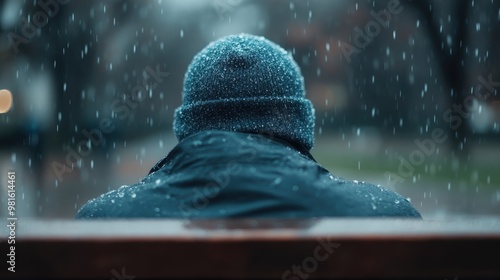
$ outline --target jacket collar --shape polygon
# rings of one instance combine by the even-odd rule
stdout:
[[[183,154],[183,152],[188,151],[192,153],[192,150],[197,148],[200,149],[200,153],[203,154],[203,150],[207,149],[211,149],[209,145],[203,145],[204,141],[210,143],[211,139],[221,138],[222,139],[229,139],[227,145],[231,145],[231,141],[245,140],[249,141],[256,140],[262,140],[288,147],[295,150],[316,163],[314,158],[306,148],[298,143],[292,143],[280,138],[276,137],[271,134],[257,133],[248,133],[225,131],[204,131],[193,134],[177,144],[171,151],[150,170],[149,174],[156,172]],[[224,145],[224,143],[219,143],[219,145]]]

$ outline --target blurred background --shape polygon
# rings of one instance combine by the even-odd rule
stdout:
[[[446,220],[500,215],[500,99],[498,93],[500,86],[500,1],[412,1],[242,0],[168,0],[136,1],[0,0],[0,88],[12,91],[13,109],[0,115],[0,216],[6,216],[7,190],[7,171],[16,170],[17,215],[21,217],[71,218],[87,200],[110,190],[139,181],[155,163],[164,157],[177,143],[172,131],[173,112],[180,105],[183,76],[193,56],[210,42],[226,35],[245,32],[264,36],[281,45],[291,53],[300,66],[305,79],[308,98],[312,100],[316,109],[316,144],[312,152],[319,162],[337,176],[384,185],[409,198],[426,219]],[[146,85],[142,95],[137,95],[137,87]]]

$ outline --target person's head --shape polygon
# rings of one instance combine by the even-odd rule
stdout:
[[[310,150],[314,143],[314,109],[311,102],[305,98],[304,80],[299,68],[291,55],[278,45],[264,38],[245,34],[224,37],[211,43],[194,57],[185,75],[182,95],[183,99],[183,105],[176,109],[174,117],[174,132],[179,141],[197,132],[213,130],[219,130],[270,134],[274,136],[302,146]]]

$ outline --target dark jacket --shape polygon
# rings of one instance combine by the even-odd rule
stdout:
[[[136,184],[119,188],[87,202],[78,212],[76,217],[81,219],[102,218],[137,218],[156,217],[193,219],[200,218],[299,218],[322,217],[405,217],[420,218],[418,211],[403,197],[390,190],[364,182],[350,181],[334,176],[316,162],[306,150],[279,139],[263,135],[221,131],[209,131],[194,134],[180,142],[172,151],[151,170],[148,176]]]

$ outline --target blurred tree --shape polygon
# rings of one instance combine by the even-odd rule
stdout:
[[[453,34],[443,34],[442,29],[443,20],[437,12],[437,5],[442,4],[439,2],[434,2],[426,0],[410,1],[407,3],[412,5],[420,15],[429,36],[429,40],[433,47],[434,55],[438,60],[446,85],[450,89],[449,102],[451,108],[456,104],[462,104],[467,96],[467,79],[468,75],[467,44],[469,42],[468,25],[469,8],[473,6],[470,1],[449,1],[450,7],[448,20],[452,25]],[[462,118],[462,124],[455,128],[449,122],[449,138],[452,139],[452,148],[456,156],[463,158],[469,154],[469,147],[471,131],[468,118]]]

